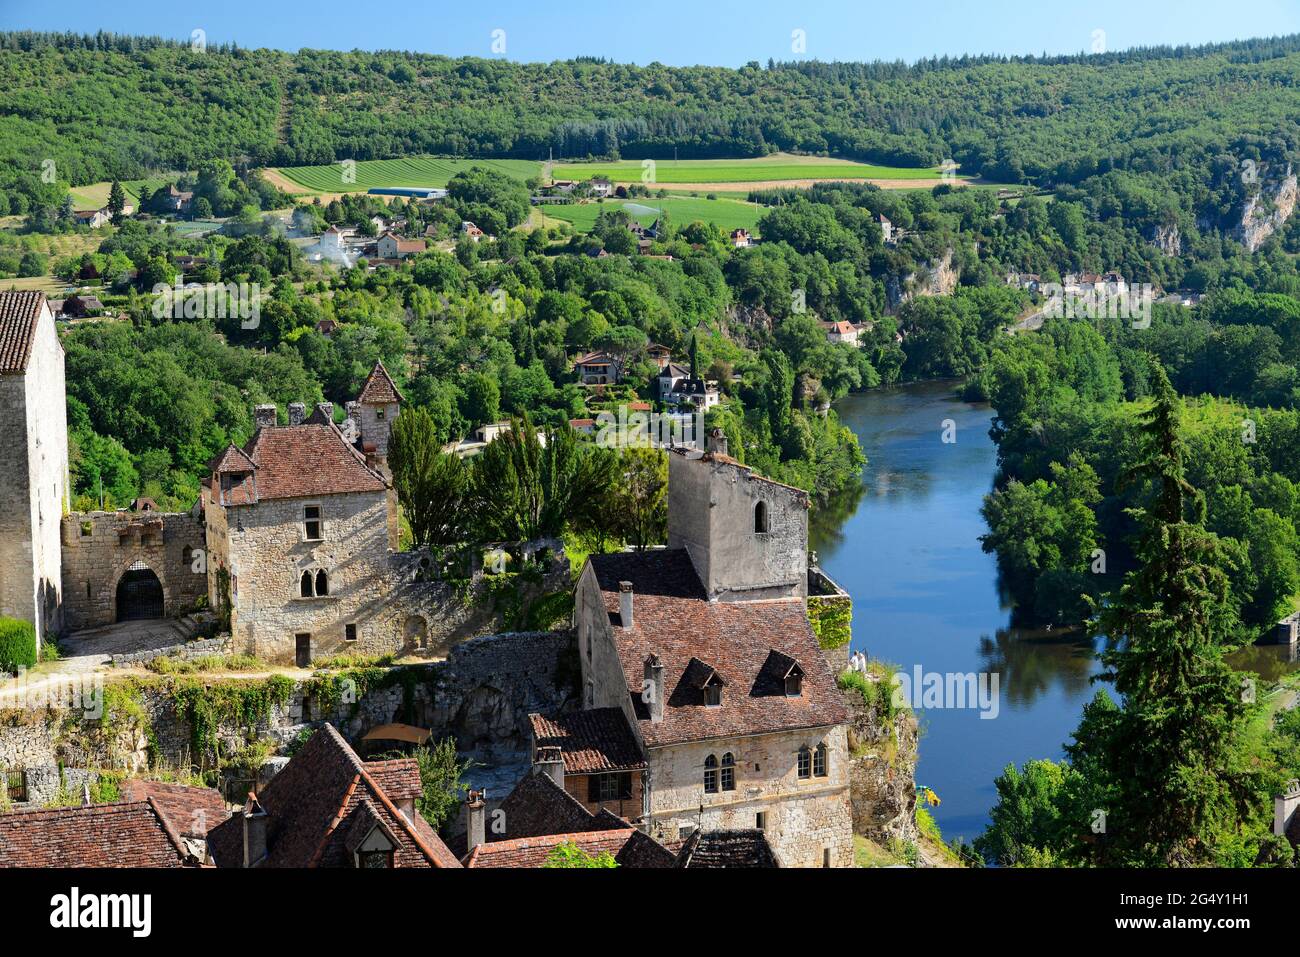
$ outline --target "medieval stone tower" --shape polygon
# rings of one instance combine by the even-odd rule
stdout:
[[[43,292],[0,292],[0,441],[4,446],[0,458],[0,614],[34,623],[38,649],[41,641],[58,633],[63,627],[60,527],[68,502],[68,459],[64,359],[53,316]]]
[[[376,362],[357,399],[360,439],[363,453],[379,460],[385,467],[392,424],[398,415],[403,398],[382,362]]]
[[[706,453],[675,449],[669,456],[668,548],[685,548],[711,601],[739,601],[807,596],[808,495],[801,490],[761,477],[728,455],[725,435],[717,428],[708,436]]]

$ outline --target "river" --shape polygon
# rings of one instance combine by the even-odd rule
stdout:
[[[946,838],[974,838],[984,829],[996,799],[994,780],[1007,764],[1038,758],[1058,759],[1096,685],[1088,681],[1097,669],[1092,641],[1073,636],[1010,629],[1010,611],[999,589],[995,557],[982,551],[978,538],[986,530],[978,509],[993,480],[997,456],[988,432],[993,412],[988,405],[955,400],[952,383],[927,383],[847,397],[836,405],[841,421],[856,432],[868,460],[860,491],[814,512],[810,543],[824,569],[854,597],[853,648],[897,665],[904,673],[977,674],[998,675],[997,707],[918,708],[922,732],[916,783],[933,788],[943,803],[932,811]],[[944,442],[945,427],[955,441]]]

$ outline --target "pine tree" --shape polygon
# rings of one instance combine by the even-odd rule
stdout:
[[[116,178],[111,184],[107,207],[110,214],[112,223],[116,226],[121,224],[126,202],[124,189]]]
[[[1205,497],[1185,480],[1186,449],[1179,431],[1179,401],[1162,368],[1153,362],[1154,406],[1142,417],[1146,457],[1120,481],[1149,483],[1150,504],[1130,510],[1141,531],[1135,554],[1140,563],[1100,615],[1101,630],[1115,643],[1100,656],[1107,669],[1103,675],[1122,697],[1122,705],[1102,719],[1082,724],[1070,751],[1099,757],[1096,793],[1108,793],[1115,806],[1106,808],[1098,860],[1109,865],[1170,866],[1212,863],[1216,835],[1235,834],[1254,801],[1251,773],[1241,760],[1241,736],[1249,707],[1242,679],[1223,661],[1237,622],[1229,591],[1231,561],[1218,537],[1205,529]]]

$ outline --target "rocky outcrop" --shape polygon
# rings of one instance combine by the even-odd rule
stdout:
[[[898,711],[888,718],[877,708],[866,703],[859,692],[851,689],[844,693],[853,715],[849,731],[850,765],[850,790],[854,832],[886,846],[895,840],[916,843],[920,837],[915,818],[915,771],[919,734],[916,719],[909,711]]]
[[[886,294],[890,308],[895,308],[919,296],[949,296],[956,290],[960,277],[960,271],[956,263],[954,250],[949,248],[937,262],[925,262],[919,269],[900,280],[897,276],[889,276],[886,281]]]
[[[1183,251],[1183,239],[1177,223],[1153,227],[1148,232],[1147,238],[1164,256],[1173,257],[1181,255]]]
[[[1244,206],[1239,224],[1232,235],[1252,254],[1271,236],[1284,225],[1294,211],[1300,192],[1296,175],[1288,164],[1284,177],[1270,187],[1261,182],[1261,190],[1249,198]]]

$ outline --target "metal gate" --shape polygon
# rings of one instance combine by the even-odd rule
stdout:
[[[143,562],[135,561],[124,574],[117,585],[117,621],[164,618],[164,592],[160,581],[154,572]]]

